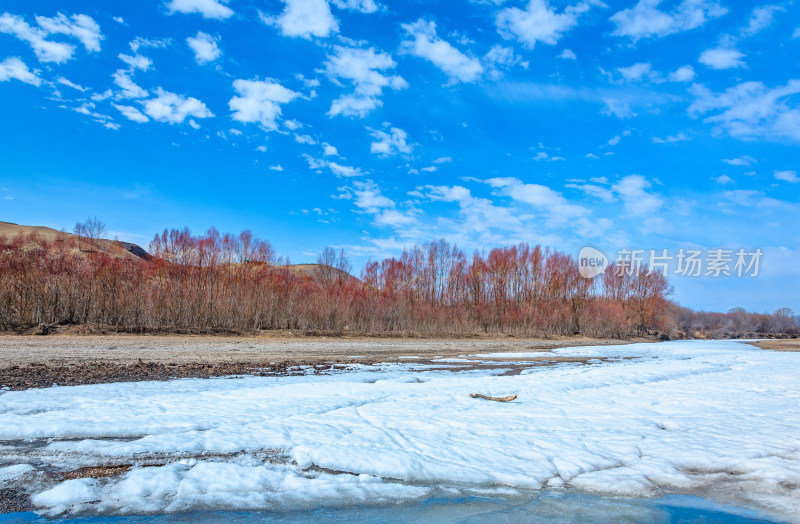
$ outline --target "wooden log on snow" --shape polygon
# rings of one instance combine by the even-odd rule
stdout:
[[[472,398],[479,398],[492,401],[501,402],[507,402],[515,400],[518,396],[515,394],[504,397],[492,397],[480,394],[470,394],[469,396]]]

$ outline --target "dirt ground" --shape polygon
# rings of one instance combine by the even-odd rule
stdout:
[[[176,378],[205,378],[235,375],[281,376],[304,373],[333,373],[353,365],[398,362],[440,365],[437,360],[481,353],[522,352],[542,354],[524,359],[509,354],[509,360],[529,362],[520,366],[509,366],[501,356],[491,360],[516,374],[527,365],[585,360],[553,355],[550,350],[560,347],[621,344],[653,341],[648,339],[626,340],[598,339],[583,337],[558,337],[547,339],[522,339],[510,337],[488,337],[459,339],[308,337],[286,335],[234,336],[182,335],[137,335],[121,334],[91,335],[61,334],[42,336],[0,334],[0,388],[15,390],[44,387],[147,380],[166,380]],[[800,351],[800,339],[752,341],[753,346],[768,350]],[[493,365],[475,362],[448,363],[446,367],[454,371]]]
[[[751,345],[764,349],[778,351],[800,352],[800,339],[784,339],[782,340],[767,340],[756,342],[752,342]]]
[[[235,375],[281,376],[308,372],[309,366],[314,373],[331,373],[352,365],[396,362],[435,363],[433,359],[492,352],[541,352],[542,356],[524,359],[534,364],[540,361],[558,362],[574,359],[552,355],[549,349],[570,346],[621,344],[635,342],[581,337],[565,337],[549,339],[519,339],[507,337],[493,337],[470,339],[356,338],[269,336],[235,337],[171,335],[164,336],[116,335],[62,335],[40,336],[0,335],[0,387],[15,390],[59,385],[64,386],[125,381],[160,380],[195,377],[204,378]],[[451,367],[455,370],[485,365],[477,363]]]
[[[223,363],[249,363],[351,359],[362,359],[386,362],[396,361],[401,356],[417,356],[422,358],[447,357],[469,354],[492,352],[547,351],[553,348],[570,346],[619,344],[633,342],[582,337],[563,337],[548,339],[486,338],[466,339],[358,338],[324,337],[281,337],[262,336],[242,337],[166,335],[115,335],[0,336],[0,369],[34,364],[59,365],[91,362],[121,364],[133,364],[141,362],[168,364],[204,363],[213,365]]]

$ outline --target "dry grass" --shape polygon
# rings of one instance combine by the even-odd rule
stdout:
[[[752,345],[762,349],[778,351],[800,352],[800,339],[782,339],[778,340],[766,340],[749,343]]]

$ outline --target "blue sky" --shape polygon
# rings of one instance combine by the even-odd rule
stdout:
[[[614,258],[618,249],[763,249],[758,278],[671,277],[678,301],[690,307],[723,310],[738,305],[764,312],[786,305],[800,311],[800,7],[788,1],[767,3],[724,0],[556,1],[389,2],[374,0],[150,0],[119,2],[5,0],[0,19],[0,220],[68,229],[87,216],[101,216],[114,236],[144,245],[164,226],[237,231],[248,227],[294,262],[312,261],[326,244],[346,248],[358,269],[368,259],[397,254],[403,247],[443,237],[469,251],[525,241],[576,253],[584,245],[596,246]]]

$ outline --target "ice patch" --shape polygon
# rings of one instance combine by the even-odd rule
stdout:
[[[4,467],[0,467],[0,484],[7,482],[16,478],[35,469],[31,465],[25,464],[20,464],[16,465],[8,466]]]
[[[79,509],[83,506],[97,500],[99,496],[97,488],[97,480],[93,479],[85,478],[64,481],[53,488],[33,496],[31,501],[38,506],[50,508],[58,508],[59,513],[75,509]]]
[[[421,498],[429,494],[429,489],[389,482],[369,475],[341,475],[311,472],[302,474],[289,465],[274,465],[243,459],[237,463],[184,461],[153,468],[135,468],[120,478],[99,482],[92,479],[70,480],[35,496],[33,502],[51,516],[67,513],[80,513],[88,510],[99,513],[130,514],[150,514],[182,512],[212,508],[216,510],[248,510],[265,509],[273,511],[301,510],[321,506],[347,507],[366,503],[380,504],[397,503]]]

